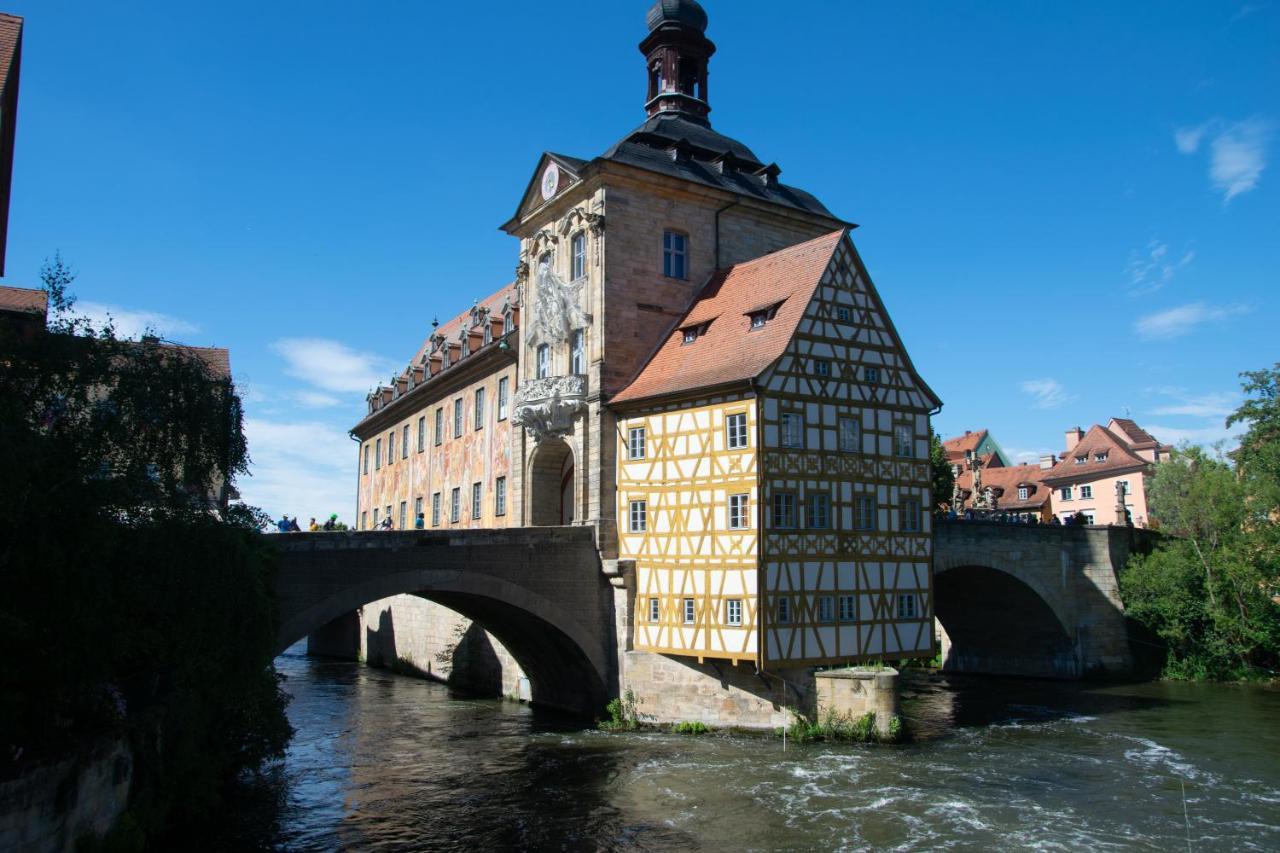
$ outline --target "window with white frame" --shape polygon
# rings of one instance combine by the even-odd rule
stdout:
[[[905,532],[920,532],[922,525],[922,505],[920,500],[916,498],[904,498],[900,505],[900,529]]]
[[[838,600],[839,608],[839,621],[846,622],[854,621],[856,617],[855,595],[841,595]]]
[[[781,413],[781,446],[785,448],[804,448],[804,417],[798,413]]]
[[[497,399],[497,421],[507,420],[508,414],[509,379],[506,377],[501,377],[498,382]]]
[[[694,624],[696,614],[694,598],[684,598],[682,602],[683,620],[683,624]]]
[[[647,504],[645,500],[632,500],[629,504],[629,532],[645,532],[647,529]]]
[[[370,470],[370,454],[371,448],[369,444],[365,444],[364,449],[363,470],[364,474],[368,474]]]
[[[796,498],[795,493],[777,492],[772,495],[772,527],[782,529],[791,529],[796,527]]]
[[[856,417],[841,417],[838,421],[839,443],[839,451],[847,453],[852,453],[861,451],[861,423]]]
[[[818,597],[818,619],[822,622],[830,622],[835,621],[835,613],[834,600],[833,596],[827,595],[823,595]]]
[[[741,599],[726,599],[726,624],[730,626],[741,626],[742,622],[742,603]]]
[[[749,510],[749,494],[733,494],[728,497],[728,528],[734,530],[748,529],[750,525]]]
[[[1108,457],[1108,452],[1099,452],[1095,454],[1095,462],[1101,463],[1107,461]]]
[[[908,457],[914,456],[914,430],[910,425],[904,424],[899,424],[895,426],[895,455],[899,456]]]
[[[492,342],[492,325],[486,317],[483,328],[483,333],[482,341],[485,346]]]
[[[643,427],[634,427],[629,429],[628,434],[628,458],[634,460],[641,460],[645,458],[646,454],[646,429]]]
[[[435,492],[432,496],[432,526],[439,526],[441,520],[441,492]]]
[[[485,393],[486,389],[482,387],[475,389],[474,395],[474,408],[473,425],[475,430],[481,430],[484,424],[486,396]]]
[[[434,443],[436,447],[442,445],[444,431],[443,420],[444,412],[442,407],[438,407],[435,411],[435,416]]]
[[[375,470],[382,468],[382,442],[380,438],[375,440]]]
[[[495,516],[503,516],[506,514],[507,490],[507,485],[506,476],[496,478],[495,483]]]
[[[898,594],[898,612],[897,614],[899,619],[912,619],[917,618],[917,596],[914,594]]]
[[[683,234],[675,231],[668,230],[664,232],[663,243],[664,256],[663,271],[665,276],[680,279],[686,278],[687,237]]]
[[[648,607],[649,621],[655,623],[660,621],[660,599],[657,597],[650,597],[648,600]]]
[[[549,376],[550,372],[550,349],[548,344],[542,344],[537,347],[536,352],[536,378],[545,378]]]
[[[815,359],[813,363],[814,371],[815,375],[821,377],[828,377],[831,373],[831,362],[826,359]]]
[[[746,412],[726,415],[726,440],[728,449],[743,449],[748,447],[747,418]]]
[[[1087,455],[1082,455],[1074,457],[1074,464],[1078,465],[1082,465],[1086,463],[1088,459]]]
[[[775,319],[780,303],[764,308],[755,310],[748,312],[749,324],[749,329],[757,329],[765,327],[767,323]]]
[[[578,280],[585,276],[586,270],[586,238],[585,233],[580,231],[573,236],[571,242],[571,280]]]
[[[778,624],[789,624],[792,618],[791,607],[791,599],[787,596],[779,596],[776,600],[777,618]]]
[[[417,451],[421,453],[425,451],[426,445],[426,415],[419,417],[417,427]]]
[[[414,504],[414,515],[415,527],[419,517],[423,516],[423,497],[416,497]]]
[[[481,518],[482,512],[482,484],[479,482],[474,482],[472,488],[472,518],[477,519]]]
[[[514,312],[509,309],[503,314],[503,331],[504,335],[514,331]]]
[[[1025,486],[1020,486],[1018,489],[1018,499],[1021,501],[1025,501],[1029,499],[1029,488]]]
[[[462,437],[464,417],[464,404],[462,396],[454,399],[453,408],[453,437],[458,438]]]
[[[1092,485],[1082,485],[1080,488],[1080,499],[1092,499]]]
[[[1060,489],[1060,498],[1064,501],[1072,501],[1072,487],[1067,486]]]
[[[575,375],[582,375],[586,373],[585,330],[579,329],[573,331],[571,338],[570,351],[570,372]]]
[[[1086,525],[1095,525],[1095,517],[1094,513],[1090,512],[1080,513],[1084,517]]]
[[[873,367],[869,366],[863,368],[863,377],[865,382],[871,384],[879,383],[880,379],[880,372],[878,367]]]
[[[408,528],[406,527],[407,507],[407,501],[401,501],[399,504],[399,513],[398,518],[399,520],[398,529],[404,530]]]
[[[454,487],[451,491],[451,495],[450,518],[451,522],[456,523],[460,520],[460,487]]]
[[[409,454],[410,440],[410,426],[407,424],[403,426],[401,445],[401,459],[407,459]]]
[[[830,497],[827,493],[812,492],[807,495],[806,510],[806,526],[811,529],[827,529],[831,527],[830,508]]]
[[[871,495],[855,495],[854,500],[854,530],[869,531],[876,529],[876,518],[877,510],[875,497]]]

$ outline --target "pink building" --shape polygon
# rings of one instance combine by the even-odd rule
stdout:
[[[1065,523],[1078,515],[1083,515],[1087,524],[1125,524],[1130,521],[1136,526],[1145,527],[1149,521],[1145,477],[1150,474],[1154,464],[1168,458],[1172,448],[1162,444],[1131,420],[1112,417],[1107,426],[1093,425],[1087,433],[1077,427],[1067,430],[1064,455],[1043,475],[1043,481],[1052,491],[1052,512]]]

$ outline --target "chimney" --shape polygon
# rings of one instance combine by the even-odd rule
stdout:
[[[1046,470],[1052,468],[1056,463],[1056,459],[1053,453],[1039,456],[1039,468],[1042,470]]]
[[[1065,449],[1068,453],[1073,450],[1082,438],[1084,434],[1080,427],[1077,426],[1066,430],[1066,445]]]

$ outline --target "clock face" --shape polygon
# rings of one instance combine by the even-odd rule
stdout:
[[[558,167],[555,163],[549,163],[543,174],[541,184],[541,193],[544,200],[548,200],[555,195],[558,188],[560,174]]]

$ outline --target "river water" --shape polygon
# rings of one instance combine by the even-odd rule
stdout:
[[[1028,849],[1280,850],[1280,690],[1272,688],[1162,684],[1105,686],[908,674],[903,707],[915,740],[903,746],[797,745],[766,737],[599,733],[516,703],[465,698],[442,686],[352,664],[308,659],[300,643],[276,661],[294,698],[288,713],[298,732],[286,758],[245,789],[208,845],[222,849],[351,850],[517,849],[634,850]]]

